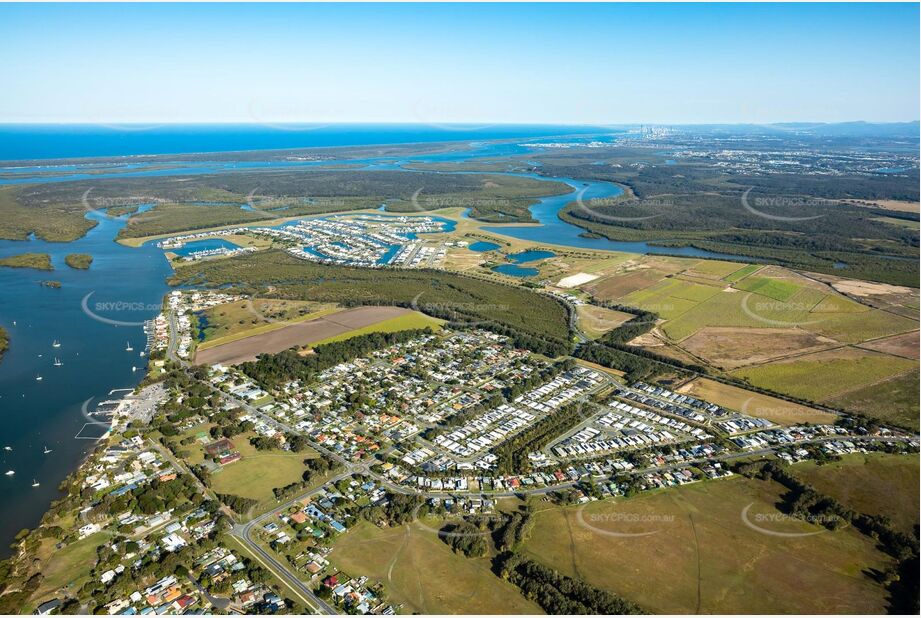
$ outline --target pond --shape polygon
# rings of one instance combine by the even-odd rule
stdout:
[[[530,267],[522,267],[515,264],[502,264],[492,268],[492,270],[499,273],[516,277],[527,277],[536,276],[538,273],[538,269]]]
[[[468,249],[478,252],[486,252],[493,251],[501,247],[496,243],[484,241],[477,241],[472,243],[468,247]]]
[[[514,254],[510,254],[506,257],[518,264],[520,264],[550,258],[555,256],[556,254],[550,251],[542,250],[529,250]]]

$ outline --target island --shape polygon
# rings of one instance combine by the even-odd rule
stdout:
[[[73,253],[65,256],[65,262],[70,268],[88,270],[93,260],[93,255],[82,253]]]
[[[46,253],[23,253],[4,258],[0,258],[0,266],[15,268],[30,268],[40,270],[53,270],[50,255]]]

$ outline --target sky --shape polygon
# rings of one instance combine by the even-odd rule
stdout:
[[[907,121],[919,118],[919,5],[915,4],[439,4],[6,4],[0,5],[0,122],[180,122],[249,123],[334,122],[621,124],[630,123],[761,123],[795,121]]]

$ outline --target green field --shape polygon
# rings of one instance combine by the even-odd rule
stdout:
[[[785,301],[790,298],[803,287],[785,280],[763,277],[756,277],[752,276],[739,281],[735,283],[735,287],[742,290],[753,292],[763,295],[776,300]]]
[[[364,327],[356,329],[309,344],[313,346],[345,340],[357,336],[375,332],[395,332],[407,330],[431,328],[439,331],[444,321],[426,315],[418,312],[413,312],[392,318]]]
[[[48,271],[53,270],[50,255],[46,253],[24,253],[2,258],[0,258],[0,267],[23,268],[28,268]]]
[[[74,595],[89,578],[90,571],[95,565],[98,547],[111,539],[110,535],[104,532],[98,532],[83,539],[69,544],[59,551],[53,547],[57,539],[46,539],[43,544],[40,554],[49,553],[42,573],[44,577],[39,587],[32,596],[32,601],[37,605],[47,600],[48,595],[52,595],[57,589],[67,586]]]
[[[849,411],[858,412],[918,431],[919,424],[919,371],[917,370],[889,380],[870,385],[829,400],[827,403]]]
[[[804,462],[791,468],[795,476],[814,487],[819,492],[831,496],[852,510],[871,515],[881,515],[889,518],[897,530],[910,535],[919,522],[919,464],[917,455],[891,455],[880,453],[846,455],[839,461],[824,464],[820,466],[813,462]]]
[[[653,613],[691,614],[696,613],[752,614],[769,613],[883,613],[886,608],[886,590],[863,572],[869,568],[885,569],[892,560],[875,548],[874,543],[851,528],[828,532],[804,522],[784,519],[774,506],[784,491],[779,484],[736,477],[643,494],[632,499],[589,503],[580,514],[580,507],[542,507],[524,553],[568,576],[579,576],[594,585],[609,590]],[[776,532],[821,532],[810,536],[784,538],[766,534],[744,524],[742,513],[750,504],[749,521]],[[612,536],[603,532],[623,534],[651,533],[644,536]]]
[[[750,275],[760,269],[762,267],[757,264],[750,264],[736,270],[723,278],[726,282],[736,282]]]
[[[303,459],[316,457],[317,453],[311,450],[298,453],[281,450],[258,451],[249,442],[249,437],[256,434],[246,433],[232,438],[235,449],[241,453],[243,459],[223,467],[221,471],[212,475],[210,486],[218,494],[230,494],[260,501],[255,512],[261,512],[275,504],[275,498],[272,490],[302,480],[302,475],[305,470]],[[194,445],[195,450],[203,452],[201,445]]]
[[[851,348],[807,355],[796,360],[740,369],[731,373],[735,376],[748,379],[753,385],[789,394],[811,401],[823,402],[865,385],[869,385],[909,371],[917,366],[917,362],[893,356]]]
[[[540,607],[524,598],[515,586],[499,578],[491,572],[489,558],[467,558],[452,551],[433,531],[414,523],[392,528],[380,528],[363,521],[337,539],[329,559],[334,566],[352,576],[364,575],[383,584],[387,602],[404,605],[401,613],[447,614],[542,614]]]
[[[569,341],[568,313],[560,302],[518,286],[493,282],[448,272],[423,269],[367,269],[331,266],[299,260],[281,251],[268,250],[254,254],[219,260],[179,265],[170,283],[174,285],[185,283],[219,287],[231,284],[241,291],[257,296],[271,285],[274,297],[332,303],[398,305],[445,315],[457,310],[458,320],[488,320],[527,334],[559,341]]]
[[[214,306],[205,311],[207,325],[204,330],[204,341],[198,345],[197,349],[201,350],[254,335],[272,331],[290,324],[324,316],[339,310],[335,305],[310,302],[306,301],[255,298]]]

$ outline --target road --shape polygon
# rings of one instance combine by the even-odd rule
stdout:
[[[230,533],[245,546],[265,567],[294,590],[311,610],[317,613],[334,615],[339,613],[336,609],[315,595],[308,585],[301,580],[299,575],[256,542],[252,536],[254,529],[269,517],[317,493],[322,488],[315,488],[244,523],[236,523]],[[341,472],[327,482],[334,482],[357,474],[372,478],[383,487],[393,492],[425,498],[442,498],[461,495],[494,499],[522,495],[541,495],[576,486],[581,480],[571,481],[552,486],[514,491],[470,492],[443,492],[420,491],[414,488],[398,485],[386,477],[372,471],[369,466],[377,460],[371,459],[360,462],[349,461],[337,453],[315,442],[309,435],[305,435],[313,449],[340,465]],[[634,475],[656,472],[664,472],[710,461],[726,461],[740,458],[772,454],[779,448],[792,445],[779,445],[774,447],[753,451],[731,452],[718,456],[632,471]],[[278,430],[291,434],[304,434],[290,425],[260,411],[248,403],[209,385],[213,392]],[[864,436],[825,436],[812,440],[794,443],[800,445],[846,439],[856,441],[909,440],[907,436],[894,435],[890,437]],[[170,359],[178,360],[183,368],[188,368],[188,363],[175,357],[177,333],[174,313],[169,311],[170,341],[167,354]],[[582,342],[587,340],[575,325],[576,316],[575,307],[568,303],[570,307],[570,320],[577,337]],[[167,457],[179,467],[173,458]]]

